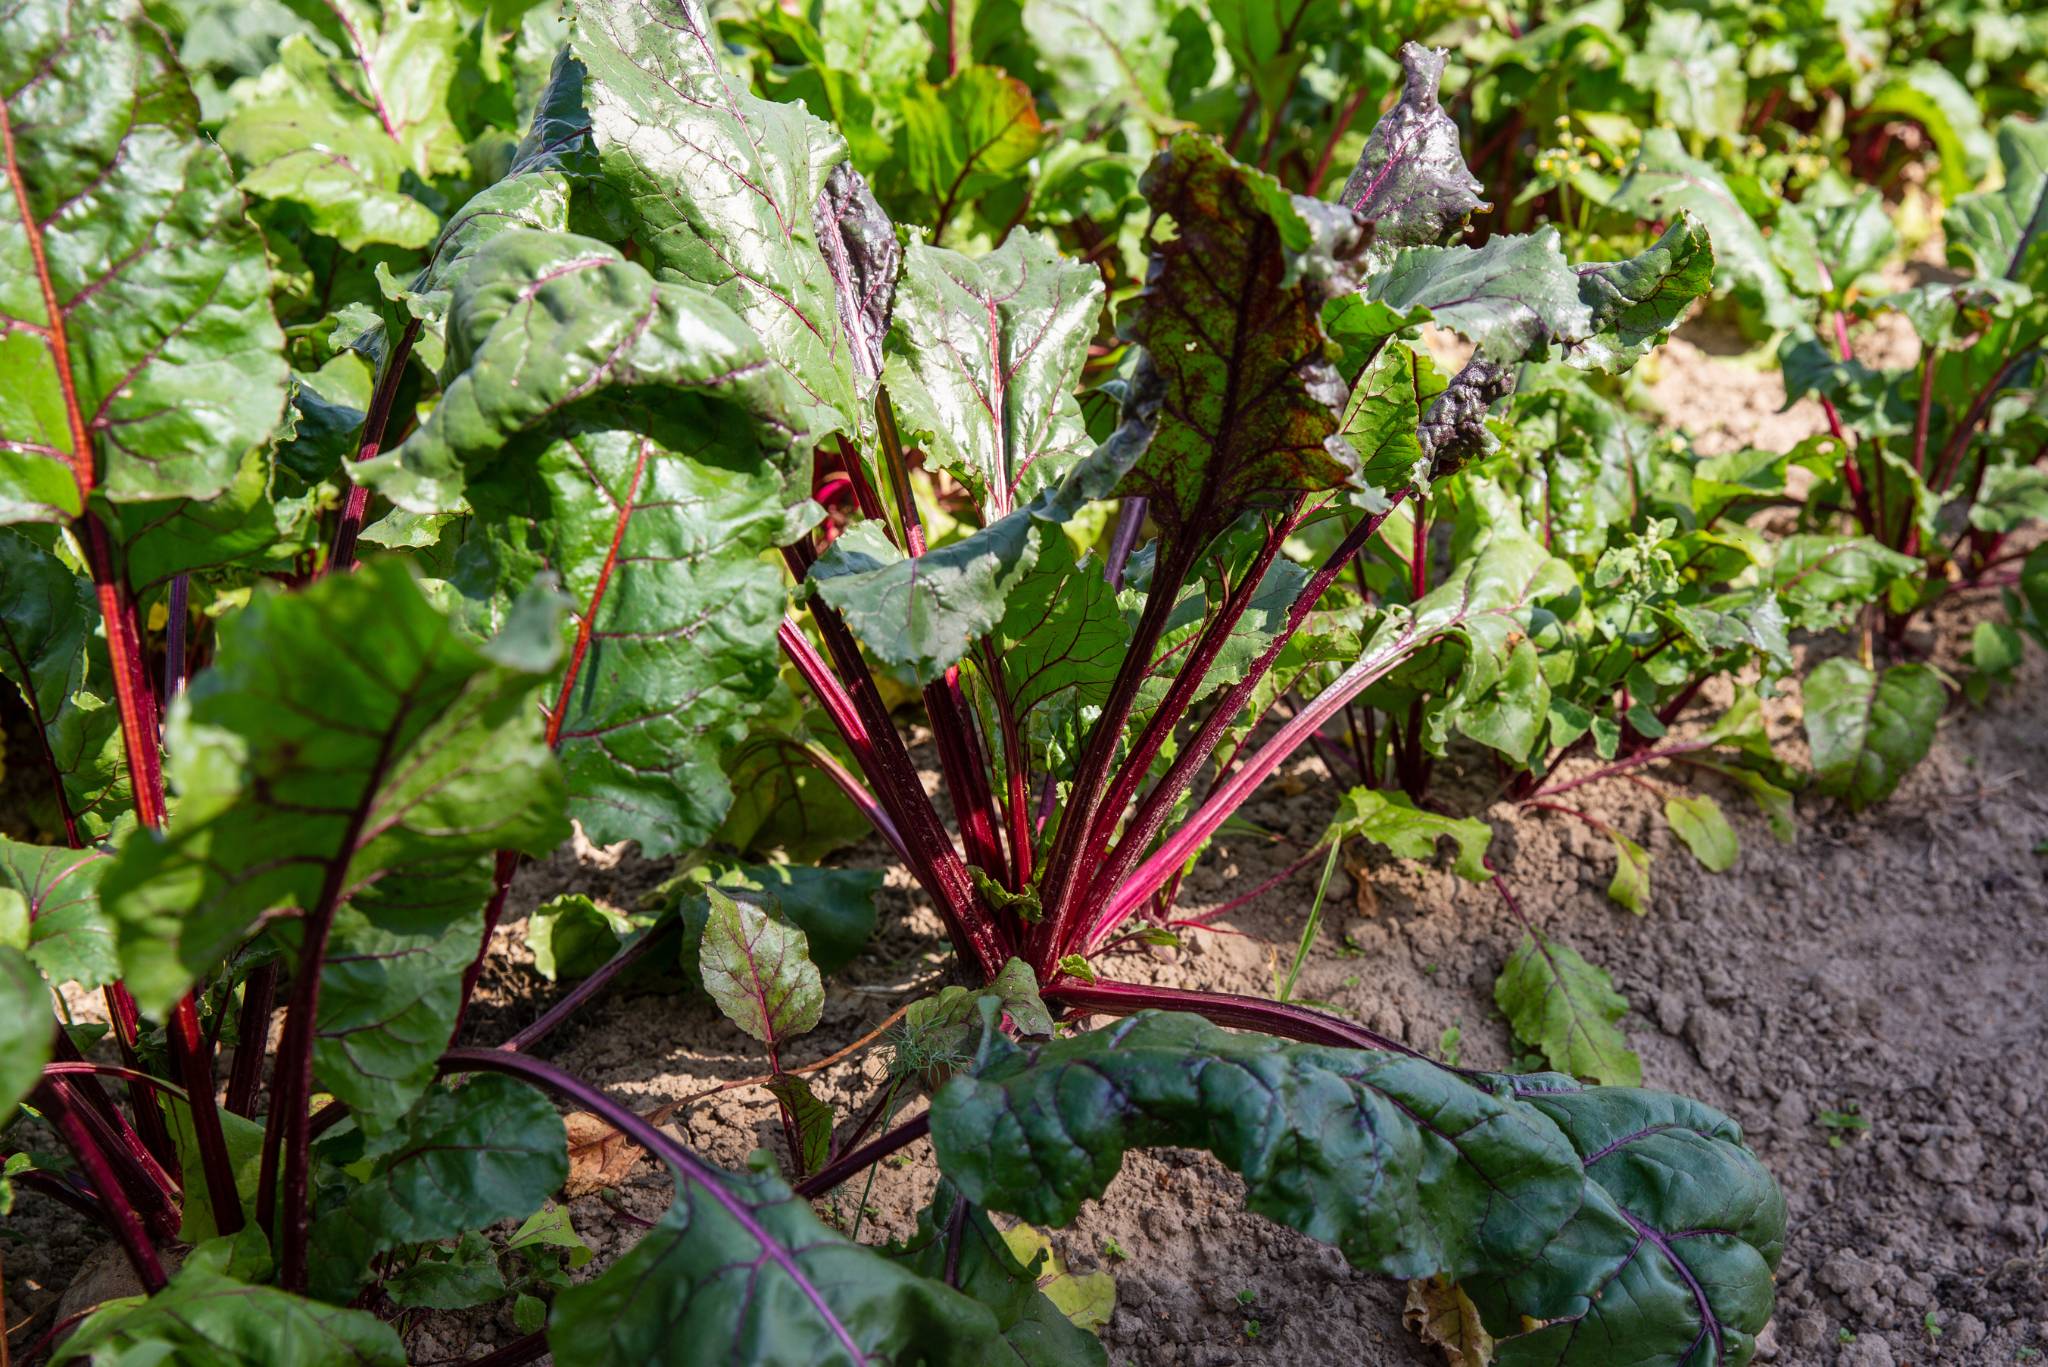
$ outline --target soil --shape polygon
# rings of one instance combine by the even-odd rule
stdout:
[[[1791,1229],[1763,1359],[1806,1367],[2027,1362],[2048,1348],[2048,1078],[2048,858],[2048,732],[2039,709],[2048,662],[2034,652],[2016,683],[1979,708],[1952,708],[1929,757],[1888,804],[1859,815],[1803,798],[1797,845],[1781,846],[1739,792],[1706,778],[1742,837],[1742,859],[1725,874],[1705,873],[1664,829],[1655,793],[1619,780],[1577,790],[1586,809],[1654,853],[1652,905],[1638,918],[1604,896],[1614,857],[1602,834],[1556,814],[1515,810],[1446,775],[1445,800],[1494,824],[1493,854],[1534,926],[1606,967],[1634,1005],[1625,1025],[1650,1085],[1696,1095],[1737,1119],[1788,1195]],[[1402,1287],[1352,1272],[1334,1251],[1243,1211],[1239,1180],[1201,1153],[1132,1153],[1112,1188],[1054,1241],[1074,1269],[1114,1274],[1118,1309],[1103,1334],[1112,1362],[1155,1367],[1439,1362],[1401,1327]],[[1519,1054],[1492,1002],[1493,981],[1523,932],[1493,891],[1434,868],[1371,855],[1355,887],[1342,877],[1297,992],[1432,1054],[1455,1028],[1461,1063],[1511,1068]],[[602,1000],[539,1052],[643,1108],[758,1072],[756,1047],[701,1000],[625,991]],[[1783,407],[1775,369],[1731,359],[1740,341],[1699,328],[1676,340],[1646,381],[1647,396],[1709,446],[1790,442],[1820,428],[1819,412]],[[829,987],[823,1022],[790,1061],[824,1057],[943,981],[949,956],[941,928],[904,871],[890,867],[876,939]],[[1299,937],[1316,878],[1305,868],[1178,949],[1136,949],[1110,965],[1119,978],[1267,994]],[[667,873],[664,867],[583,846],[522,870],[474,1024],[474,1039],[497,1040],[527,1023],[558,993],[528,968],[517,917],[568,889],[630,908]],[[1287,867],[1319,839],[1339,785],[1313,757],[1287,768],[1245,815],[1270,837],[1221,837],[1183,886],[1183,913],[1216,907]],[[69,1281],[95,1242],[32,1196],[8,1220],[28,1243],[6,1245],[10,1324],[37,1309]],[[745,1087],[708,1096],[675,1116],[674,1133],[728,1166],[781,1141],[766,1095]],[[904,1235],[934,1176],[924,1145],[877,1171],[860,1237]],[[414,1362],[460,1359],[516,1336],[508,1310],[485,1317],[439,1316],[412,1332]],[[1990,602],[1949,601],[1911,644],[1949,663]],[[880,1054],[821,1073],[816,1090],[843,1114],[875,1094]],[[589,1196],[572,1213],[604,1261],[637,1238],[639,1228]],[[667,1175],[644,1162],[612,1199],[631,1216],[654,1219],[668,1201]],[[1791,699],[1766,707],[1782,757],[1805,758]],[[878,841],[846,861],[889,869]],[[862,1194],[849,1186],[836,1211],[849,1224]]]

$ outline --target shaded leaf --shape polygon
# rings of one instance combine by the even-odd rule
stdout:
[[[312,1290],[323,1299],[349,1299],[370,1274],[375,1256],[402,1246],[436,1241],[534,1212],[569,1176],[563,1124],[547,1097],[518,1080],[487,1074],[467,1080],[462,1087],[430,1090],[405,1118],[367,1176],[349,1189],[344,1203],[316,1218],[310,1234]]]
[[[793,1168],[798,1175],[809,1174],[824,1166],[831,1156],[834,1116],[831,1107],[817,1097],[803,1077],[791,1074],[780,1074],[767,1085],[767,1089],[776,1099],[794,1132],[796,1150],[791,1154]]]
[[[623,1362],[695,1367],[707,1344],[731,1345],[746,1361],[768,1367],[853,1367],[875,1360],[923,1361],[964,1366],[988,1361],[998,1333],[991,1312],[935,1279],[927,1278],[828,1229],[780,1179],[768,1174],[731,1175],[698,1163],[679,1176],[677,1199],[659,1223],[600,1276],[560,1293],[547,1326],[549,1347],[562,1367],[604,1367]]]
[[[528,917],[525,942],[534,959],[534,969],[549,981],[587,977],[616,954],[635,929],[630,918],[581,894],[563,894],[537,907]]]
[[[98,887],[111,859],[105,850],[30,845],[0,838],[0,889],[18,893],[27,923],[21,944],[31,962],[55,984],[72,983],[87,989],[100,987],[120,976],[114,926],[101,908]]]
[[[1089,1328],[1073,1321],[1041,1286],[1035,1248],[1019,1248],[1013,1237],[1030,1226],[1019,1226],[1007,1233],[999,1232],[981,1209],[964,1203],[956,1187],[942,1177],[929,1206],[918,1214],[916,1233],[902,1245],[890,1245],[890,1253],[927,1278],[943,1279],[952,1262],[960,1289],[994,1313],[1004,1351],[991,1348],[989,1362],[1014,1363],[1019,1367],[1106,1367],[1107,1355]],[[1098,1285],[1090,1285],[1088,1303],[1099,1306],[1104,1298]],[[949,1245],[949,1230],[957,1226],[957,1259]],[[1108,1283],[1107,1299],[1114,1308],[1114,1281],[1098,1273]]]

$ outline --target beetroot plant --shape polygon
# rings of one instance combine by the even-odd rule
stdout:
[[[414,1315],[511,1299],[527,1334],[490,1362],[1103,1362],[1102,1348],[1049,1303],[989,1217],[1068,1222],[1137,1145],[1202,1146],[1244,1176],[1250,1208],[1335,1245],[1358,1268],[1455,1287],[1509,1362],[1747,1362],[1769,1313],[1784,1202],[1728,1120],[1677,1096],[1459,1069],[1305,1005],[1117,981],[1114,948],[1159,935],[1181,873],[1259,786],[1366,691],[1422,665],[1467,729],[1527,753],[1538,643],[1577,587],[1571,567],[1517,527],[1468,538],[1446,575],[1369,603],[1345,578],[1398,508],[1423,547],[1432,490],[1495,444],[1488,415],[1526,361],[1611,370],[1639,358],[1703,286],[1706,241],[1688,220],[1637,258],[1573,266],[1554,232],[1446,246],[1481,201],[1436,94],[1442,54],[1404,47],[1405,84],[1335,202],[1297,196],[1200,133],[1170,136],[1144,171],[1146,282],[1106,319],[1099,270],[1024,230],[971,257],[890,221],[829,123],[751,93],[688,0],[579,4],[525,140],[431,236],[439,195],[491,163],[442,101],[394,117],[379,79],[438,10],[339,3],[255,90],[326,78],[374,99],[334,117],[378,152],[335,160],[249,95],[213,144],[159,31],[122,0],[18,8],[0,45],[7,171],[6,664],[40,736],[60,844],[0,846],[0,1099],[43,1119],[63,1150],[9,1159],[11,1180],[107,1226],[146,1294],[99,1308],[62,1345],[60,1359],[399,1363]],[[865,934],[872,877],[706,854],[793,830],[766,776],[790,764],[866,818],[946,924],[958,981],[902,1013],[889,1084],[857,1115],[834,1117],[783,1054],[820,1017],[821,975]],[[743,1173],[723,1170],[532,1048],[621,972],[675,963],[765,1048],[788,1151]],[[593,840],[687,859],[671,908],[647,924],[569,898],[542,917],[548,969],[583,981],[538,1022],[492,1048],[466,1041],[463,1020],[520,860],[560,845],[573,818]],[[555,1102],[673,1171],[674,1204],[626,1255],[581,1281],[553,1261],[568,1142]],[[346,253],[372,242],[425,254],[311,330],[281,331],[236,166],[269,231],[328,244],[295,263],[347,290]],[[943,1175],[912,1241],[885,1249],[824,1221],[809,1202],[925,1137]],[[50,1012],[53,987],[105,990],[123,1061],[92,1062]],[[1122,357],[1096,434],[1076,397],[1091,347]],[[1384,802],[1372,829],[1405,844],[1433,841],[1443,819]],[[1427,321],[1464,334],[1476,353],[1445,378],[1415,333]]]

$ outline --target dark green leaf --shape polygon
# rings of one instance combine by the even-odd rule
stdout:
[[[998,1333],[990,1312],[963,1295],[829,1229],[778,1178],[767,1174],[733,1175],[702,1168],[679,1185],[677,1199],[658,1225],[599,1277],[561,1292],[550,1317],[549,1345],[560,1367],[608,1367],[625,1361],[665,1367],[697,1367],[710,1343],[760,1367],[857,1367],[877,1360],[972,1366],[989,1361]]]
[[[345,1202],[317,1218],[311,1232],[313,1293],[336,1302],[348,1299],[369,1276],[374,1257],[398,1247],[436,1241],[534,1212],[569,1176],[565,1129],[551,1102],[530,1086],[503,1076],[483,1074],[459,1088],[430,1090],[408,1113],[367,1176],[349,1189]]]
[[[794,1129],[797,1149],[792,1155],[792,1165],[798,1175],[808,1174],[821,1168],[831,1156],[834,1117],[831,1107],[817,1097],[803,1077],[782,1073],[767,1084],[767,1089],[776,1099]]]
[[[1579,1169],[1550,1127],[1419,1059],[1297,1044],[1223,1031],[1196,1017],[1147,1011],[1108,1027],[1027,1050],[988,1040],[992,1060],[975,1076],[957,1076],[933,1099],[932,1135],[943,1172],[973,1201],[1044,1224],[1065,1224],[1116,1175],[1127,1147],[1165,1144],[1205,1146],[1246,1178],[1248,1207],[1340,1248],[1355,1266],[1387,1275],[1466,1274],[1532,1256],[1578,1208]]]
[[[216,664],[193,681],[169,728],[170,772],[182,796],[171,833],[129,839],[102,883],[102,898],[119,926],[124,977],[146,1007],[160,1009],[216,964],[263,914],[285,906],[336,919],[323,985],[315,1067],[323,1086],[354,1106],[367,1124],[396,1118],[425,1087],[448,1037],[463,964],[473,957],[495,850],[544,853],[566,835],[560,775],[541,735],[535,696],[555,663],[553,614],[535,607],[482,649],[468,643],[432,607],[403,565],[384,561],[290,594],[266,592],[221,626]]]
[[[945,1280],[949,1266],[955,1270],[955,1285],[993,1312],[1002,1338],[1002,1349],[991,1351],[990,1363],[1014,1363],[1018,1367],[1107,1367],[1107,1355],[1095,1336],[1075,1324],[1041,1291],[1038,1283],[1040,1260],[1027,1267],[980,1208],[965,1204],[954,1184],[941,1178],[930,1205],[919,1213],[916,1232],[902,1245],[890,1245],[888,1252],[924,1277]]]
[[[1524,1268],[1464,1283],[1492,1331],[1501,1337],[1494,1361],[1504,1367],[1606,1367],[1617,1362],[1748,1362],[1772,1309],[1774,1272],[1783,1249],[1785,1200],[1763,1165],[1743,1146],[1740,1128],[1715,1111],[1679,1096],[1617,1088],[1582,1089],[1562,1078],[1537,1076],[1507,1080],[1511,1092],[1556,1121],[1586,1164],[1586,1203],[1554,1241]]]
[[[462,1310],[500,1300],[509,1292],[499,1266],[497,1251],[488,1239],[473,1231],[465,1232],[452,1247],[426,1247],[413,1262],[384,1280],[383,1288],[394,1304],[404,1308]]]
[[[1610,371],[1626,369],[1662,342],[1696,300],[1711,290],[1715,256],[1706,230],[1690,212],[1683,210],[1655,244],[1630,259],[1576,266],[1581,301],[1589,311],[1590,326],[1586,338],[1567,343],[1567,360],[1575,366]]]

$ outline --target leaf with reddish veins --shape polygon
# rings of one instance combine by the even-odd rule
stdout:
[[[815,1026],[822,1012],[823,992],[820,974],[810,959],[805,932],[746,902],[734,900],[714,885],[704,888],[711,908],[699,948],[699,969],[704,986],[726,1017],[772,1049]]]
[[[30,0],[8,13],[0,66],[0,370],[8,377],[0,407],[0,521],[65,521],[80,514],[91,491],[117,502],[215,495],[230,482],[243,455],[266,438],[284,413],[287,383],[282,334],[272,314],[264,246],[246,217],[225,154],[199,134],[197,105],[156,29],[129,0]]]
[[[102,898],[118,927],[124,978],[148,1010],[163,1007],[219,962],[261,918],[291,907],[305,914],[277,927],[287,941],[333,917],[332,952],[323,971],[314,1055],[316,1076],[371,1129],[402,1114],[432,1078],[435,1059],[448,1040],[464,964],[472,958],[494,850],[509,848],[543,854],[567,835],[560,773],[542,738],[537,696],[553,673],[557,650],[552,614],[534,604],[484,647],[473,646],[432,606],[403,563],[387,560],[289,594],[267,591],[222,624],[217,663],[194,679],[170,729],[171,769],[182,797],[179,820],[166,836],[144,834],[127,842],[102,881]]]
[[[927,461],[954,474],[974,493],[987,526],[1055,483],[1092,447],[1074,393],[1101,310],[1102,284],[1097,269],[1061,255],[1047,239],[1018,230],[995,252],[976,258],[912,242],[897,289],[886,379],[906,435],[921,437]]]
[[[589,0],[575,8],[569,47],[586,67],[585,98],[602,172],[623,195],[648,265],[665,280],[689,281],[709,291],[735,313],[793,385],[789,420],[816,435],[864,432],[871,424],[872,377],[863,373],[857,332],[868,325],[841,312],[846,303],[887,296],[879,280],[842,290],[829,267],[821,237],[837,228],[844,202],[826,197],[832,174],[848,158],[844,138],[800,105],[778,104],[749,94],[745,78],[726,69],[716,32],[695,0]]]
[[[1326,301],[1356,288],[1369,234],[1347,210],[1288,194],[1275,179],[1233,161],[1211,138],[1185,133],[1177,136],[1147,171],[1143,188],[1155,211],[1172,219],[1173,235],[1154,244],[1152,275],[1122,325],[1123,334],[1146,349],[1140,388],[1159,386],[1159,416],[1153,441],[1118,487],[1119,494],[1148,496],[1151,514],[1170,538],[1185,538],[1197,548],[1247,509],[1345,485],[1357,476],[1357,457],[1339,433],[1346,388],[1320,317]]]

